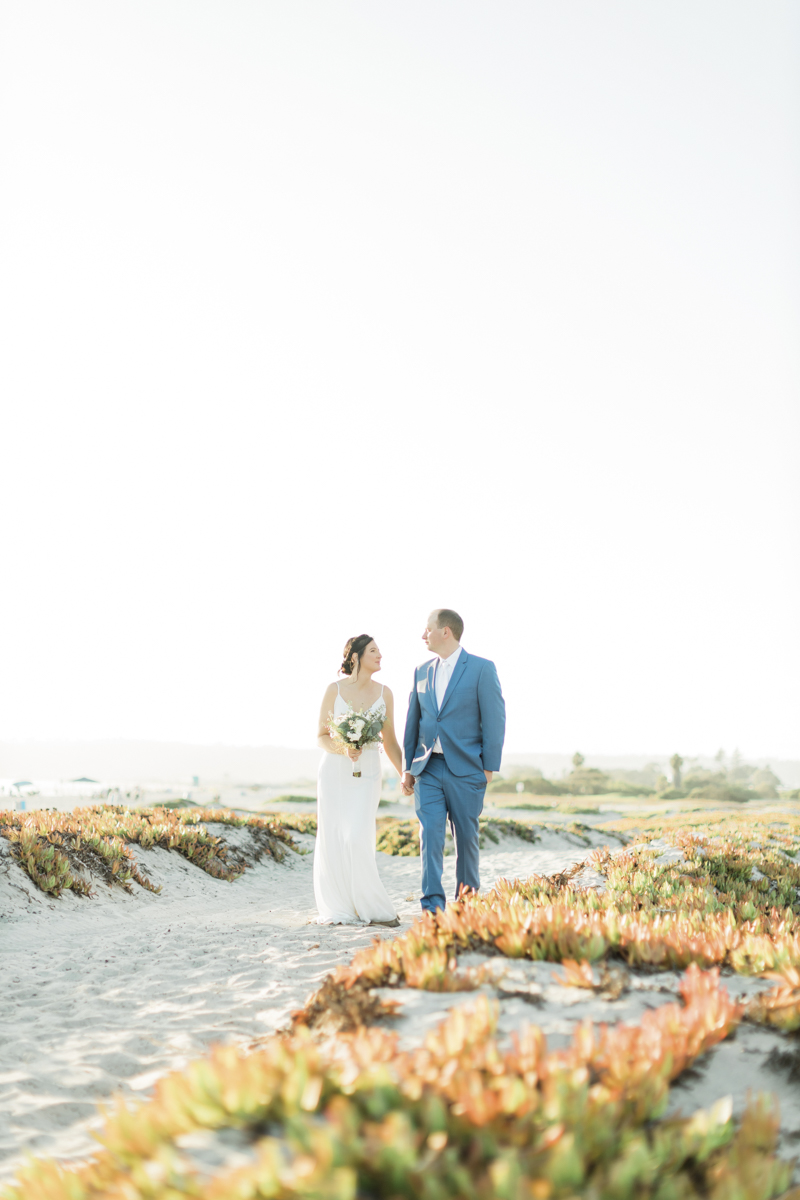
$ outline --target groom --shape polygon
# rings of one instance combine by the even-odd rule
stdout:
[[[464,621],[451,609],[437,609],[429,616],[423,640],[436,657],[416,668],[405,727],[403,793],[415,796],[415,809],[421,825],[422,909],[430,911],[446,907],[442,883],[445,826],[449,819],[456,847],[456,899],[463,887],[479,890],[479,817],[482,811],[486,786],[500,766],[505,729],[505,706],[494,662],[467,653],[460,645]]]

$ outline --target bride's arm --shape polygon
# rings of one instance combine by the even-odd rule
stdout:
[[[331,683],[324,694],[320,712],[317,740],[318,747],[329,753],[338,753],[328,730],[328,722],[333,711],[337,690],[336,683]]]
[[[384,698],[386,705],[386,718],[382,730],[383,746],[387,756],[402,778],[402,761],[401,750],[396,738],[394,726],[394,698],[388,686],[384,691]]]

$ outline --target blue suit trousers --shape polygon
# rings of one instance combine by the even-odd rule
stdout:
[[[433,911],[446,906],[442,880],[446,822],[450,823],[456,850],[456,900],[462,885],[479,891],[479,817],[483,808],[487,780],[483,771],[457,777],[450,771],[443,756],[431,755],[423,771],[415,780],[415,808],[421,827],[422,890],[421,905],[424,910]]]

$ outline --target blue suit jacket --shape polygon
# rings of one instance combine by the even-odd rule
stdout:
[[[490,660],[469,654],[462,648],[444,697],[441,712],[437,706],[434,685],[437,657],[415,669],[414,686],[410,696],[404,738],[404,765],[415,777],[425,769],[437,737],[441,742],[446,764],[453,774],[461,777],[481,771],[499,771],[505,731],[505,706],[495,665]]]

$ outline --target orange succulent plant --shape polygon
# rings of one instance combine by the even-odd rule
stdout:
[[[800,822],[706,814],[706,832],[686,829],[686,813],[680,820],[617,824],[617,834],[638,839],[621,852],[594,851],[585,862],[555,876],[499,881],[493,890],[421,917],[403,936],[375,943],[336,971],[293,1019],[293,1033],[273,1035],[249,1053],[228,1045],[159,1082],[152,1100],[132,1109],[121,1098],[107,1114],[97,1159],[71,1171],[46,1162],[29,1164],[6,1195],[16,1200],[169,1200],[179,1197],[347,1200],[371,1196],[428,1200],[569,1200],[580,1195],[605,1200],[770,1200],[786,1191],[791,1167],[775,1158],[778,1115],[764,1098],[753,1101],[737,1125],[725,1100],[687,1119],[662,1119],[671,1081],[747,1018],[789,1031],[800,1026]],[[486,974],[458,967],[460,953],[473,951],[561,962],[565,982],[600,990],[619,969],[604,967],[596,983],[592,964],[617,958],[634,967],[685,967],[679,1002],[648,1011],[637,1026],[579,1024],[567,1049],[549,1052],[541,1029],[527,1025],[504,1051],[495,1038],[496,1005],[485,998],[453,1010],[419,1049],[401,1052],[395,1034],[366,1025],[391,1009],[372,988],[404,985],[444,992],[478,987]],[[75,826],[43,822],[4,826],[41,874],[40,839],[53,848],[49,871],[66,839],[105,838],[127,872],[129,844],[171,844],[196,862],[226,869],[215,842],[190,826],[224,816],[215,810],[139,818],[124,810],[105,810],[93,818],[76,814]],[[187,1134],[238,1129],[250,1148],[248,1163],[208,1175],[197,1169],[183,1140]],[[720,966],[771,977],[776,987],[745,1007],[732,1001],[718,978]],[[682,854],[665,862],[648,843],[658,836]],[[601,873],[603,888],[579,886],[583,865]]]
[[[50,1163],[31,1163],[5,1195],[12,1200],[172,1200],[187,1195],[212,1200],[261,1197],[354,1200],[361,1196],[413,1197],[423,1200],[561,1200],[587,1194],[606,1200],[675,1196],[770,1200],[786,1188],[791,1168],[774,1157],[778,1118],[763,1099],[751,1104],[737,1128],[725,1103],[686,1119],[661,1120],[670,1083],[695,1059],[735,1029],[742,1011],[720,986],[718,973],[693,968],[686,973],[681,987],[682,1001],[647,1012],[639,1025],[610,1028],[581,1024],[567,1049],[549,1052],[542,1032],[533,1025],[523,1029],[504,1052],[495,1040],[496,1005],[483,997],[450,1013],[416,1050],[400,1051],[395,1033],[367,1027],[318,1043],[305,1031],[272,1037],[250,1055],[228,1045],[157,1083],[153,1099],[132,1109],[121,1099],[107,1113],[96,1160],[68,1172]],[[206,1175],[197,1169],[182,1144],[186,1134],[238,1129],[252,1147],[248,1164]]]
[[[132,880],[149,891],[159,891],[140,869],[131,846],[136,843],[146,850],[155,847],[174,850],[217,879],[234,880],[245,870],[243,863],[232,860],[223,840],[208,833],[204,825],[211,822],[251,827],[258,839],[260,852],[280,860],[288,847],[295,845],[288,822],[256,816],[243,818],[230,811],[214,809],[172,810],[158,807],[137,809],[103,805],[77,809],[68,813],[40,810],[22,814],[8,811],[0,812],[0,835],[9,841],[18,863],[41,889],[57,897],[65,888],[88,897],[92,888],[82,872],[99,875],[106,882],[129,891]]]

